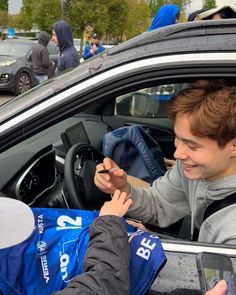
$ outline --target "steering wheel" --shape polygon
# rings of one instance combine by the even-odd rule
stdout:
[[[102,192],[95,186],[94,181],[94,177],[97,164],[102,162],[104,157],[95,147],[90,144],[86,143],[79,143],[72,146],[67,153],[65,161],[64,170],[64,180],[65,188],[68,194],[68,201],[71,208],[79,209],[92,210],[99,210],[105,201],[107,201],[111,199],[110,195],[108,195]]]

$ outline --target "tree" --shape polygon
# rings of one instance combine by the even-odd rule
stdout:
[[[27,31],[27,30],[31,30],[32,26],[33,26],[32,13],[32,0],[23,0],[22,7],[18,17],[18,26],[19,28]]]
[[[187,5],[188,5],[193,1],[191,0],[149,0],[149,4],[150,16],[153,17],[155,16],[157,12],[160,8],[162,6],[165,4],[176,4],[178,5],[181,12],[183,13]]]
[[[8,11],[8,0],[1,0],[0,3],[0,10],[5,11],[9,12]]]
[[[73,30],[77,30],[77,31],[81,37],[87,25],[91,25],[98,34],[104,34],[107,26],[108,20],[107,14],[108,10],[109,4],[111,0],[103,0],[105,1],[97,0],[75,0],[67,2],[67,8],[65,16],[68,21],[72,26]]]
[[[208,9],[215,8],[216,6],[216,0],[205,0],[204,3],[204,7]]]
[[[125,28],[124,32],[127,39],[129,39],[140,34],[145,31],[146,31],[149,25],[149,8],[146,2],[147,1],[133,0],[129,0],[128,2],[129,4],[128,15],[127,19],[125,23]],[[125,40],[121,40],[121,42],[123,41]]]
[[[50,0],[50,8],[48,4],[49,4],[48,0],[33,0],[31,5],[32,9],[32,15],[33,23],[37,24],[40,30],[43,31],[51,32],[52,28],[52,25],[56,22],[62,19],[61,2],[60,0]]]
[[[8,24],[8,12],[3,10],[0,10],[0,25],[1,29],[3,28],[7,28]]]

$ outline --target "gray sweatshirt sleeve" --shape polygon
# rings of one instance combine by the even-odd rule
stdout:
[[[186,196],[183,186],[183,180],[180,163],[177,162],[172,169],[168,170],[164,176],[159,178],[155,181],[153,183],[151,187],[146,189],[142,188],[132,187],[130,197],[134,202],[134,203],[128,211],[128,215],[133,218],[137,219],[141,221],[145,224],[150,224],[157,225],[161,227],[165,227],[179,220],[188,214],[190,210],[189,207],[189,202]]]

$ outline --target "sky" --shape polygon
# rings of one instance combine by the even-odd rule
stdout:
[[[22,4],[22,0],[9,0],[9,13],[12,14],[17,14],[21,11],[20,10]],[[192,0],[192,4],[188,7],[187,8],[187,13],[190,13],[198,9],[202,8],[202,0]],[[232,4],[236,4],[236,0],[218,0],[216,1],[217,5]],[[50,3],[50,0],[47,1]]]
[[[20,11],[20,9],[22,5],[22,0],[9,0],[9,13],[12,14],[18,14]]]

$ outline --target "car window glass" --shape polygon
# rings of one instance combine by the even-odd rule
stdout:
[[[23,56],[27,54],[30,50],[32,46],[32,44],[31,43],[27,44],[11,42],[2,42],[0,46],[0,55],[3,56]]]
[[[116,98],[116,103],[115,112],[117,115],[121,115],[135,117],[141,117],[150,118],[154,117],[165,118],[166,116],[166,107],[168,102],[172,96],[187,85],[183,83],[177,83],[175,84],[169,84],[154,86],[149,88],[145,88],[132,92],[123,95]]]

